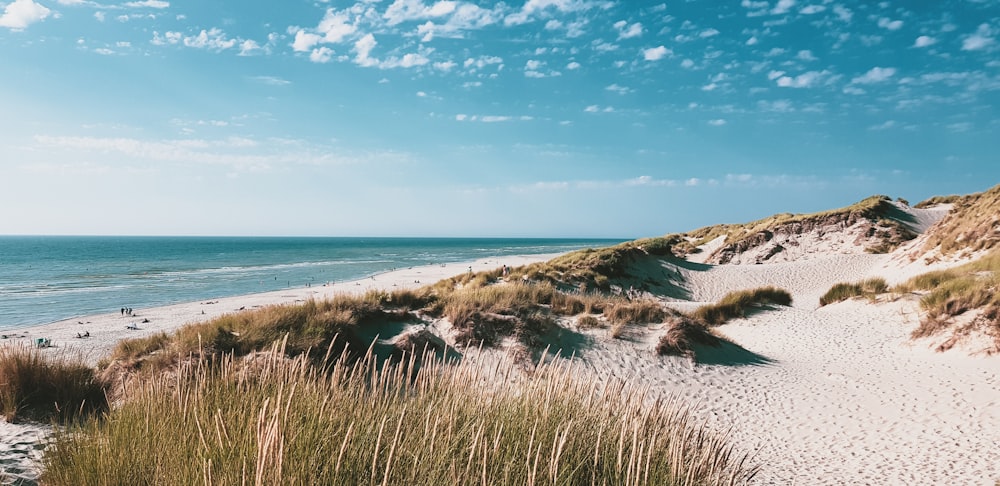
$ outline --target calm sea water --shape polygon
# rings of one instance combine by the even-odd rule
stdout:
[[[0,331],[87,315],[118,311],[122,307],[140,308],[297,287],[326,282],[359,279],[396,268],[467,261],[483,258],[562,252],[581,248],[609,246],[622,240],[401,238],[114,237],[0,236]]]

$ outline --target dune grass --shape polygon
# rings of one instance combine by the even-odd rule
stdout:
[[[657,343],[656,352],[661,355],[668,355],[681,356],[691,359],[696,359],[695,345],[717,346],[721,345],[721,339],[715,335],[705,326],[691,319],[680,316],[675,316],[668,321],[667,330]]]
[[[821,307],[827,305],[857,297],[865,297],[873,301],[877,295],[888,292],[889,287],[884,278],[876,277],[855,283],[838,283],[834,285],[821,297],[819,302]]]
[[[53,421],[73,421],[103,410],[108,406],[105,397],[106,385],[96,375],[94,370],[86,365],[82,356],[18,345],[0,346],[0,412],[6,420],[11,422],[24,419],[44,422]]]
[[[1000,249],[994,249],[980,259],[951,269],[931,272],[916,276],[894,288],[896,292],[924,291],[927,293],[921,297],[920,304],[925,313],[918,328],[912,332],[912,338],[920,338],[932,336],[953,328],[953,318],[972,310],[982,310],[981,314],[961,331],[966,333],[976,327],[993,337],[995,350],[1000,351]]]
[[[510,382],[511,366],[485,368],[463,362],[451,367],[427,357],[418,371],[413,363],[376,363],[371,354],[349,366],[344,358],[328,365],[316,365],[305,356],[286,358],[287,351],[275,348],[273,352],[181,366],[176,373],[146,381],[134,399],[100,419],[61,431],[44,455],[43,484],[512,484],[692,484],[745,484],[757,470],[721,436],[706,429],[674,400],[657,400],[623,381],[606,384],[572,379],[572,365],[559,359],[541,366],[521,381]]]
[[[929,251],[936,248],[944,255],[962,251],[975,251],[994,248],[1000,241],[1000,184],[984,192],[961,197],[950,197],[946,200],[954,205],[950,213],[929,232],[924,249]]]
[[[707,326],[714,326],[723,324],[730,319],[744,317],[749,309],[766,305],[774,305],[789,306],[792,302],[792,297],[787,291],[774,287],[762,287],[756,289],[737,291],[727,294],[717,303],[700,307],[691,313],[691,317],[697,321]]]

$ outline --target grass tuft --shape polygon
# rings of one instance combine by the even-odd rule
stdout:
[[[707,326],[714,326],[723,324],[731,319],[744,317],[749,309],[766,305],[790,306],[792,302],[792,297],[787,291],[774,287],[762,287],[756,289],[731,292],[723,297],[718,303],[700,307],[691,314],[695,320]]]
[[[18,345],[0,346],[0,413],[9,422],[23,419],[47,422],[53,420],[66,422],[76,420],[106,409],[105,385],[85,363],[82,356],[63,353],[53,354],[33,347]]]
[[[721,345],[721,339],[713,334],[703,325],[691,319],[680,317],[672,317],[668,323],[667,332],[661,337],[656,347],[656,352],[661,355],[683,356],[695,360],[695,345],[717,346]]]
[[[887,292],[889,289],[888,285],[884,279],[876,277],[856,283],[838,283],[832,286],[820,299],[820,306],[824,306],[856,297],[865,297],[873,301],[877,295]]]

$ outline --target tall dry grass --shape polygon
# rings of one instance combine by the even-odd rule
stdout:
[[[691,315],[696,320],[706,325],[712,326],[723,324],[729,320],[735,318],[745,317],[748,310],[767,305],[789,306],[792,302],[792,297],[787,291],[774,287],[762,287],[757,289],[736,291],[726,294],[718,303],[702,306],[695,310]]]
[[[888,292],[889,286],[883,278],[876,277],[868,279],[855,283],[838,283],[832,286],[820,299],[820,306],[824,306],[856,297],[865,297],[872,301],[880,294]]]
[[[38,421],[71,421],[105,409],[107,405],[105,393],[106,385],[95,374],[94,370],[86,365],[82,356],[21,345],[0,345],[0,412],[7,421],[26,419]]]
[[[745,484],[756,471],[743,453],[693,419],[687,409],[673,400],[659,400],[624,382],[576,381],[571,363],[558,360],[542,365],[524,379],[511,379],[517,374],[512,365],[485,369],[472,364],[443,365],[430,356],[417,371],[412,361],[398,365],[376,362],[371,354],[349,366],[345,359],[328,366],[317,366],[303,356],[287,359],[286,351],[276,348],[268,353],[181,366],[173,377],[163,376],[145,382],[136,397],[106,417],[60,432],[44,456],[43,485],[104,484],[557,484],[688,485]]]

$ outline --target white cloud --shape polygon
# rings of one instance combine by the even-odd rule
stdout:
[[[800,13],[804,15],[810,15],[822,12],[826,10],[826,7],[821,5],[808,5],[800,10]]]
[[[581,68],[581,64],[577,62],[573,61],[573,62],[568,63],[566,67],[567,70],[576,70]]]
[[[707,38],[715,36],[721,33],[717,30],[713,28],[709,28],[700,32],[698,35],[701,38]]]
[[[585,107],[584,111],[590,113],[595,113],[600,111],[600,109],[598,105],[590,105],[586,107]]]
[[[724,119],[714,119],[708,121],[708,124],[712,126],[722,126],[726,124],[728,122]]]
[[[297,52],[308,52],[317,44],[321,41],[322,36],[312,33],[308,33],[303,30],[298,30],[295,34],[294,40],[292,44],[293,50]]]
[[[934,38],[926,35],[922,35],[917,38],[914,43],[912,47],[920,48],[929,46],[934,44],[938,41]]]
[[[5,27],[17,31],[23,30],[31,24],[46,19],[52,11],[46,7],[31,0],[16,0],[4,6],[4,12],[0,17],[0,27]]]
[[[334,51],[328,47],[324,46],[320,47],[312,50],[309,56],[310,61],[316,63],[325,63],[329,62],[332,58]]]
[[[217,28],[213,28],[209,30],[202,30],[198,35],[194,36],[185,37],[183,43],[186,47],[201,48],[220,51],[234,47],[238,40],[227,38],[222,30]]]
[[[260,45],[254,40],[243,40],[240,44],[240,51],[238,55],[242,56],[246,56],[251,55],[256,51],[261,49]]]
[[[987,24],[983,22],[977,29],[975,33],[968,36],[963,39],[962,50],[981,50],[991,46],[996,42],[993,36],[995,33],[991,27]]]
[[[94,13],[94,18],[100,22],[104,22],[106,19],[106,14],[103,12],[99,11]]]
[[[673,54],[672,50],[669,49],[662,45],[656,47],[645,49],[642,52],[643,56],[646,61],[657,61],[665,57]]]
[[[797,58],[804,61],[813,61],[817,60],[810,50],[800,50],[797,54]]]
[[[751,46],[758,44],[759,40],[756,36],[751,36],[745,43],[746,45]]]
[[[609,85],[605,89],[605,90],[617,93],[621,95],[632,93],[634,90],[630,88],[618,85],[617,83]]]
[[[618,40],[640,37],[643,33],[643,28],[642,24],[638,22],[628,25],[626,21],[622,20],[615,23],[614,27],[619,31]]]
[[[562,13],[571,12],[583,11],[595,8],[609,8],[613,5],[608,2],[602,2],[590,0],[527,0],[520,11],[515,12],[508,15],[504,18],[504,25],[520,25],[533,21],[535,17],[547,10],[552,9]]]
[[[512,117],[506,116],[484,115],[484,116],[479,117],[480,121],[487,123],[491,123],[511,121]]]
[[[457,66],[457,63],[450,61],[438,62],[433,63],[433,67],[439,71],[448,72]]]
[[[885,29],[893,31],[898,30],[903,27],[903,21],[899,20],[891,20],[887,18],[880,18],[878,21],[878,26]]]
[[[142,1],[135,1],[126,3],[123,5],[127,7],[140,8],[149,8],[164,9],[170,6],[169,2],[165,1],[157,0],[146,0]]]
[[[330,43],[338,43],[344,40],[348,36],[356,32],[357,27],[350,23],[350,18],[347,12],[337,12],[332,9],[328,9],[324,17],[320,22],[316,29],[318,34],[323,34],[323,41]]]
[[[775,15],[780,15],[786,13],[796,4],[796,0],[779,0],[775,6],[770,12]]]
[[[837,16],[840,20],[847,23],[851,22],[853,16],[853,12],[849,9],[841,5],[835,5],[832,10]]]
[[[812,87],[819,83],[830,74],[829,71],[823,70],[825,71],[810,71],[794,77],[786,76],[782,76],[778,77],[776,82],[779,87],[802,88],[807,88]]]
[[[853,78],[851,82],[854,84],[870,84],[883,82],[887,80],[896,73],[896,69],[891,67],[887,68],[878,67],[874,67],[864,74],[864,75]]]
[[[362,66],[367,67],[377,65],[378,61],[370,57],[371,50],[377,45],[377,42],[372,34],[368,33],[356,42],[354,48],[356,55],[354,62]]]
[[[695,63],[690,59],[684,59],[680,64],[682,68],[689,69],[693,68]]]
[[[387,21],[388,25],[392,26],[403,22],[442,17],[452,13],[457,9],[457,2],[448,0],[439,1],[429,6],[423,4],[422,0],[395,0],[386,10],[383,16]]]
[[[454,118],[458,121],[465,121],[468,117],[467,115],[463,114],[457,114]]]

